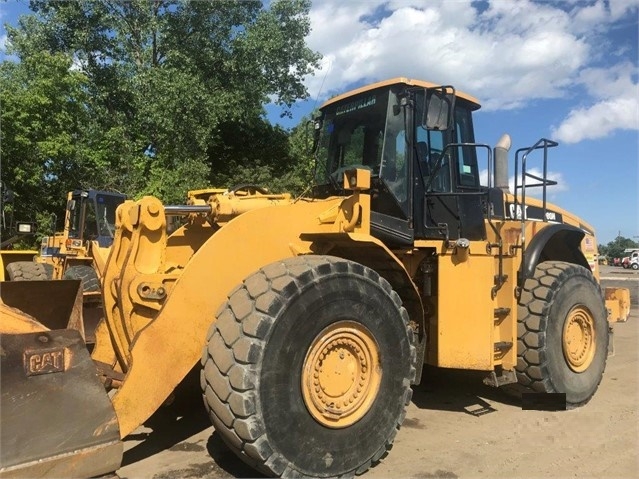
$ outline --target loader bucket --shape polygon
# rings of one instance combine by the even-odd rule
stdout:
[[[70,328],[79,330],[84,339],[84,326],[82,312],[82,289],[80,280],[51,280],[49,281],[9,281],[0,283],[0,300],[10,307],[16,308],[31,316],[51,330]]]
[[[610,322],[623,322],[627,321],[630,311],[631,300],[630,299],[630,290],[626,288],[622,288],[606,287],[604,292],[605,294],[605,304],[608,311],[608,318]]]
[[[4,334],[0,336],[1,365],[0,386],[0,478],[27,477],[92,477],[115,471],[121,464],[123,451],[118,422],[111,402],[97,375],[95,366],[78,331],[68,329],[22,334]]]

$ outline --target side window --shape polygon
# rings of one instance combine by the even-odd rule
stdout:
[[[80,238],[81,236],[80,226],[83,204],[80,198],[76,199],[73,199],[68,202],[67,206],[69,217],[69,232],[68,234],[70,238]]]
[[[476,150],[474,147],[467,147],[463,146],[457,148],[457,170],[459,185],[467,187],[479,187],[479,175]],[[455,116],[455,130],[456,134],[455,143],[470,143],[475,142],[472,133],[472,125],[470,121],[470,112],[464,109],[456,109]]]
[[[442,153],[444,149],[444,132],[438,131],[427,131],[418,125],[416,135],[416,145],[417,157],[420,169],[424,178],[425,185],[430,184],[430,191],[437,192],[446,192],[450,191],[450,170],[447,158],[442,158]]]

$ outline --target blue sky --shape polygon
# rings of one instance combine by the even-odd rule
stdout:
[[[639,241],[639,0],[546,1],[514,0],[475,1],[467,0],[316,0],[311,9],[312,32],[307,40],[310,47],[323,55],[321,68],[305,80],[312,99],[293,106],[293,120],[282,120],[276,107],[267,107],[270,120],[289,128],[328,97],[366,83],[401,76],[452,85],[477,97],[483,107],[474,115],[477,142],[494,144],[504,132],[513,138],[511,153],[544,137],[556,140],[560,143],[549,155],[549,173],[560,184],[549,190],[549,200],[578,215],[596,228],[599,242],[605,244],[620,234]],[[16,24],[18,14],[28,12],[28,2],[12,0],[0,4],[0,22]],[[3,26],[0,30],[0,47],[4,42],[5,32]]]

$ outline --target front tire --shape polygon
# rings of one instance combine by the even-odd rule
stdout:
[[[95,270],[92,266],[84,265],[76,265],[68,268],[63,275],[63,279],[78,280],[82,281],[83,292],[99,292],[101,287],[100,281]]]
[[[517,373],[518,381],[528,392],[549,393],[566,393],[566,407],[574,407],[587,403],[594,394],[602,378],[606,363],[609,338],[607,316],[601,291],[591,272],[582,266],[558,261],[548,261],[538,265],[532,278],[527,279],[521,292],[518,321],[518,356]]]
[[[415,348],[406,310],[402,307],[400,298],[377,273],[357,263],[328,256],[300,256],[269,265],[248,278],[230,294],[210,330],[203,354],[201,379],[205,404],[216,430],[232,450],[248,464],[266,474],[276,476],[319,477],[352,476],[363,472],[380,459],[390,447],[405,415],[412,392],[409,386],[415,375]]]

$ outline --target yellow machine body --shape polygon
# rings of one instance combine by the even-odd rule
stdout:
[[[279,275],[270,280],[270,286],[255,273],[269,267],[287,270],[286,282],[298,276],[291,269],[304,267],[293,258],[313,254],[341,258],[369,268],[378,279],[376,292],[390,284],[389,299],[406,335],[405,377],[399,379],[401,400],[410,401],[410,382],[420,382],[422,365],[485,371],[488,383],[496,386],[517,382],[519,298],[539,264],[548,261],[586,268],[599,278],[594,230],[579,218],[545,201],[487,189],[478,193],[490,199],[490,207],[482,210],[478,200],[473,219],[483,230],[468,240],[456,231],[451,238],[447,227],[437,239],[438,224],[429,233],[398,241],[382,241],[374,203],[391,189],[374,193],[370,165],[342,164],[329,179],[335,193],[295,199],[250,185],[230,190],[216,189],[191,191],[186,205],[166,206],[153,196],[123,203],[117,208],[115,236],[107,259],[100,255],[104,317],[96,331],[96,343],[91,356],[106,387],[115,388],[110,397],[117,428],[118,437],[128,436],[160,407],[199,360],[211,359],[213,343],[206,335],[222,311],[232,310],[232,328],[245,327],[253,312],[276,301]],[[351,425],[365,419],[389,375],[380,369],[379,357],[395,353],[380,349],[371,330],[348,317],[340,319],[309,342],[308,350],[299,352],[305,366],[300,388],[315,423],[348,434]],[[335,116],[356,112],[383,103],[361,95],[400,86],[403,92],[441,90],[444,98],[447,88],[404,78],[373,85],[329,100],[322,108],[338,103]],[[578,307],[568,318],[562,339],[581,344],[588,354],[593,353],[594,315]],[[351,370],[340,370],[341,353],[348,359],[344,363],[362,370],[362,382],[369,390],[360,408],[349,390]],[[330,412],[334,404],[322,398],[319,385],[344,372],[329,388],[353,414],[341,417]],[[248,335],[224,352],[229,363],[237,352],[249,359],[259,346]],[[623,316],[626,297],[620,290],[607,291],[608,316]],[[577,348],[564,347],[572,368],[581,368],[586,360]],[[469,112],[480,107],[474,98],[458,92],[455,96]],[[381,438],[382,449],[391,443],[401,418],[391,424],[388,438]],[[408,102],[398,103],[382,112],[392,120]],[[376,461],[370,455],[348,470],[353,472]],[[574,267],[590,281],[586,287],[599,288],[588,272]],[[387,214],[382,226],[392,233],[394,224]],[[335,371],[320,370],[327,355]],[[405,140],[392,140],[396,148],[404,148]],[[358,361],[355,346],[365,350]],[[262,464],[267,473],[281,473]],[[526,210],[542,212],[536,219]],[[378,136],[369,134],[364,137],[377,142]],[[392,206],[402,207],[397,195]],[[314,380],[312,370],[317,370],[317,386]],[[102,418],[111,421],[107,410]],[[328,341],[333,333],[339,340]]]
[[[103,289],[106,320],[99,327],[93,358],[126,374],[126,379],[113,398],[123,437],[130,433],[159,407],[200,358],[208,329],[218,309],[233,288],[256,269],[282,259],[302,254],[328,253],[338,249],[353,252],[363,264],[384,268],[401,278],[404,286],[411,283],[407,272],[390,250],[368,233],[369,196],[356,192],[351,197],[292,201],[289,196],[267,198],[257,195],[253,197],[255,209],[251,209],[249,196],[242,204],[243,213],[229,220],[225,196],[212,195],[208,201],[211,208],[209,219],[220,217],[224,222],[222,227],[201,217],[192,217],[188,224],[167,237],[165,207],[155,198],[147,197],[137,202],[127,202],[118,209],[118,226],[113,248],[106,270]],[[357,171],[359,184],[365,184],[369,172]],[[165,354],[168,343],[179,355]],[[418,296],[413,287],[412,302],[419,304]],[[139,400],[144,391],[145,401]],[[206,284],[206,295],[201,289]]]
[[[606,304],[609,314],[609,320],[613,322],[623,322],[627,321],[630,311],[631,302],[630,295],[630,290],[626,288],[615,288],[609,287],[604,290]]]
[[[191,214],[189,222],[169,236],[166,232],[167,216],[160,201],[150,196],[136,202],[128,201],[118,209],[116,237],[104,278],[104,300],[106,319],[100,326],[93,357],[127,376],[113,398],[122,436],[126,436],[151,415],[165,400],[198,360],[217,310],[236,286],[257,269],[288,257],[307,254],[328,254],[354,260],[377,271],[389,281],[402,297],[417,331],[427,338],[425,362],[436,366],[491,371],[497,366],[511,371],[516,363],[516,298],[512,293],[520,266],[521,222],[503,222],[499,227],[504,241],[502,248],[513,253],[504,257],[502,268],[509,281],[493,293],[493,279],[500,267],[490,247],[497,239],[489,236],[486,241],[471,242],[467,249],[445,241],[416,241],[413,248],[391,250],[370,233],[370,197],[357,189],[367,190],[371,174],[363,170],[353,170],[356,181],[344,180],[353,191],[352,197],[321,200],[301,199],[295,202],[287,195],[229,197],[215,190],[192,193],[190,204],[210,207],[208,214]],[[422,259],[435,251],[439,270],[436,320],[425,323],[422,301],[413,278]],[[523,234],[532,237],[549,224],[528,221]],[[565,222],[583,226],[583,222],[556,208],[563,213]],[[166,344],[181,354],[166,354]],[[467,321],[472,317],[490,318],[490,321]],[[494,311],[510,311],[503,317]]]

